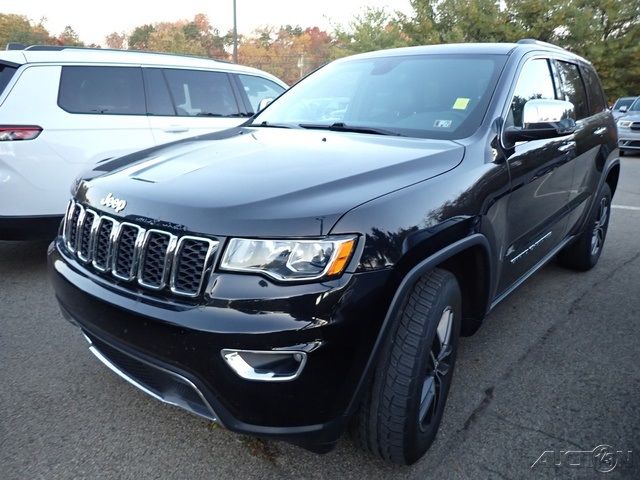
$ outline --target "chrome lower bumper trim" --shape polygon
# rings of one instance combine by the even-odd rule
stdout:
[[[162,373],[177,382],[188,387],[193,390],[207,409],[208,413],[204,413],[193,408],[185,401],[175,394],[171,395],[161,391],[155,391],[134,378],[108,358],[91,340],[87,335],[84,335],[90,345],[89,350],[97,359],[120,377],[135,387],[154,398],[164,403],[175,406],[212,421],[220,423],[212,407],[195,384],[185,377],[174,372],[136,357],[130,357],[134,360],[143,364],[148,368]]]

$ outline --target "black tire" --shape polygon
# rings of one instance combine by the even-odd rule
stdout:
[[[572,269],[580,271],[587,271],[594,267],[598,261],[603,249],[610,217],[612,193],[609,186],[606,182],[601,189],[586,224],[586,228],[575,241],[565,247],[558,255],[558,263],[563,266]]]
[[[370,387],[354,420],[354,437],[361,447],[386,460],[401,464],[412,464],[426,452],[435,439],[445,406],[452,378],[457,350],[462,315],[460,290],[456,277],[446,270],[434,269],[419,280],[404,300],[404,306],[390,327],[390,332],[384,342]],[[441,344],[441,337],[445,340],[445,349]]]

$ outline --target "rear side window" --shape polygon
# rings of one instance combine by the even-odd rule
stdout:
[[[594,115],[607,109],[606,102],[598,76],[593,68],[583,66],[581,69],[586,84],[590,107],[590,114]]]
[[[557,66],[562,84],[562,93],[565,100],[574,104],[576,117],[579,120],[589,116],[589,111],[586,94],[583,82],[577,65],[572,63],[557,61]]]
[[[135,115],[146,114],[145,101],[141,68],[135,67],[68,66],[62,68],[58,101],[59,106],[70,113],[98,114],[124,114]]]
[[[5,88],[13,76],[17,69],[8,65],[4,65],[0,64],[0,93],[1,95]]]
[[[506,126],[523,127],[523,111],[525,103],[530,100],[537,99],[555,99],[555,93],[554,85],[549,65],[548,60],[544,59],[534,59],[527,62],[522,69],[516,85],[507,120]]]
[[[175,116],[176,112],[170,96],[162,70],[154,68],[143,68],[145,83],[145,87],[147,102],[147,111],[149,115],[168,116]]]
[[[236,116],[240,113],[231,85],[229,77],[226,73],[205,71],[165,69],[164,73],[169,89],[177,115],[182,116],[227,117]]]
[[[257,76],[240,74],[238,76],[252,107],[252,112],[257,112],[260,101],[264,99],[274,99],[280,95],[284,90],[284,88],[274,82]]]

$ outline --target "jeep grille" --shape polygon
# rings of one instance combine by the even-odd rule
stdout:
[[[217,250],[219,241],[207,238],[186,235],[178,236],[166,231],[154,229],[146,229],[136,224],[120,221],[71,201],[65,216],[63,228],[63,240],[68,251],[89,268],[109,275],[126,282],[134,282],[147,289],[158,291],[168,288],[174,294],[194,298],[200,294],[207,271],[211,266],[213,257]]]

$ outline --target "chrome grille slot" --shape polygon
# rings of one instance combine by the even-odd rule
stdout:
[[[116,222],[108,217],[101,217],[98,222],[94,240],[93,261],[93,267],[102,272],[104,272],[108,269],[110,256],[111,244],[111,236],[115,226]]]
[[[165,286],[170,265],[170,261],[167,257],[171,255],[176,243],[176,237],[166,232],[155,230],[148,230],[146,236],[142,250],[138,280],[138,284],[154,289],[161,289]]]
[[[176,250],[171,281],[171,291],[174,293],[187,296],[194,296],[198,295],[206,270],[208,260],[218,244],[210,240],[195,237],[183,236],[179,241]]]
[[[117,278],[128,281],[134,278],[137,265],[137,256],[139,252],[139,242],[144,230],[136,225],[128,223],[121,223],[116,237],[113,258],[112,274]]]
[[[78,230],[77,239],[78,245],[77,254],[79,259],[85,262],[90,261],[91,257],[93,243],[94,239],[93,231],[98,216],[93,211],[86,209],[82,217],[81,224]]]
[[[71,223],[71,217],[76,205],[73,201],[70,200],[65,212],[63,224],[63,239],[66,246],[68,247],[69,230]]]
[[[200,294],[209,267],[213,264],[212,257],[216,254],[219,241],[211,239],[186,235],[179,237],[167,231],[152,229],[147,230],[138,225],[127,222],[120,222],[113,218],[90,209],[86,209],[78,203],[70,202],[65,218],[63,229],[63,240],[68,252],[96,271],[129,282],[137,280],[137,284],[149,290],[159,291],[166,289],[177,296],[196,297]]]
[[[70,215],[68,220],[67,233],[66,238],[67,246],[70,250],[75,251],[77,238],[78,224],[81,212],[84,210],[82,206],[76,203],[70,210]]]

